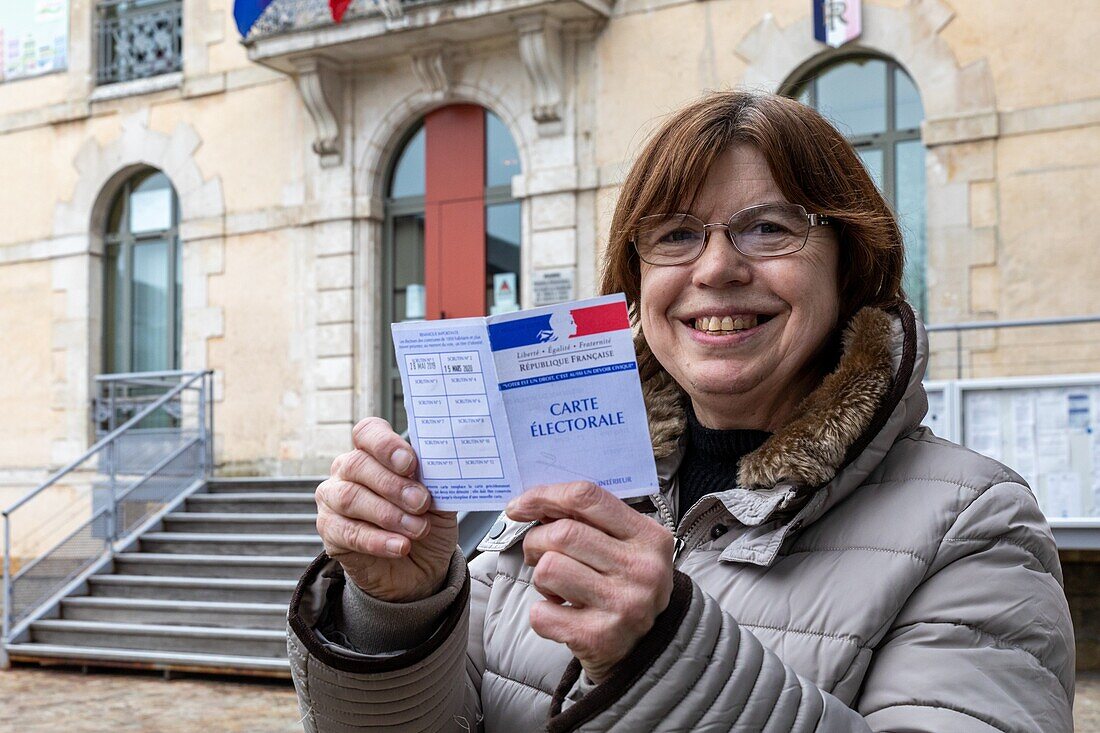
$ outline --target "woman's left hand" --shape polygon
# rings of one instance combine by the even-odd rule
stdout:
[[[505,512],[512,520],[542,522],[527,532],[523,544],[525,563],[534,567],[533,585],[548,600],[535,603],[530,610],[530,626],[540,636],[566,645],[578,659],[591,681],[601,683],[614,665],[623,659],[652,627],[657,616],[668,606],[673,584],[673,535],[661,524],[641,514],[595,484],[584,482],[549,485],[529,490],[510,502]]]

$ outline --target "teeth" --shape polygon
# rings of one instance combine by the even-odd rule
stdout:
[[[743,330],[755,327],[758,323],[758,319],[756,315],[732,317],[732,316],[704,316],[695,318],[695,327],[697,330],[714,332],[721,331],[734,331]]]

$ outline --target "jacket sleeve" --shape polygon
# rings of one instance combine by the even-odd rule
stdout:
[[[580,664],[574,659],[553,698],[549,731],[763,731],[778,733],[843,733],[859,731],[990,733],[997,731],[1072,731],[1073,648],[1072,632],[1053,540],[1029,490],[1013,483],[992,487],[966,507],[943,540],[925,580],[909,598],[873,656],[860,698],[853,709],[793,671],[685,576],[677,572],[671,602],[654,627],[602,683],[578,698]]]
[[[322,553],[306,571],[294,592],[288,614],[288,655],[304,728],[307,733],[342,733],[346,731],[475,731],[480,729],[480,695],[481,669],[468,654],[471,608],[484,603],[484,585],[472,582],[463,556],[455,551],[444,588],[435,596],[409,604],[392,604],[373,599],[346,582],[339,563]]]
[[[1059,733],[1073,731],[1072,710],[1075,656],[1073,632],[1055,542],[1030,490],[1015,482],[996,484],[976,497],[961,513],[942,541],[923,584],[912,594],[873,657],[858,706],[873,730],[1036,731]]]

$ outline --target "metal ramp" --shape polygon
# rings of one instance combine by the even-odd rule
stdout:
[[[208,479],[173,509],[139,535],[106,566],[60,600],[44,617],[32,622],[20,639],[6,647],[11,663],[67,664],[290,678],[285,639],[285,614],[295,583],[308,564],[324,548],[315,530],[314,489],[323,478]]]

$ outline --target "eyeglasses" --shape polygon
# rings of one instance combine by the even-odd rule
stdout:
[[[777,203],[752,206],[737,212],[725,223],[705,223],[692,215],[680,213],[652,215],[641,218],[631,242],[642,260],[653,265],[664,266],[690,263],[700,256],[706,246],[710,230],[723,227],[731,242],[738,251],[749,257],[771,258],[792,254],[804,248],[811,227],[828,225],[832,222],[826,215],[809,213],[799,204]]]

